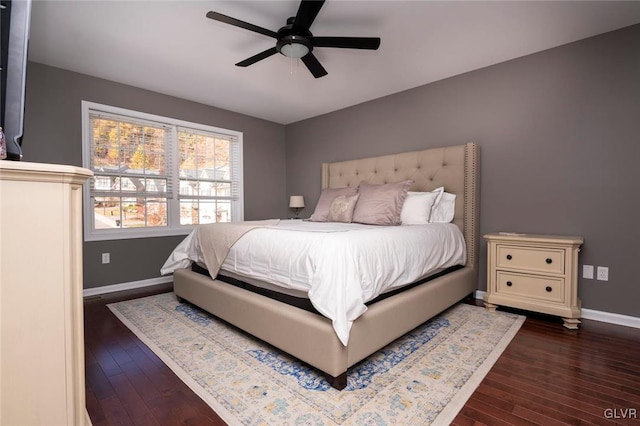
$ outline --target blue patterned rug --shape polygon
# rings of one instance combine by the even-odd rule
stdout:
[[[524,317],[503,312],[491,313],[482,308],[461,304],[454,306],[351,368],[349,372],[347,388],[340,392],[331,387],[320,372],[264,343],[245,334],[189,304],[179,304],[173,292],[144,298],[112,304],[108,307],[187,384],[229,424],[250,425],[348,425],[449,424],[522,325]]]

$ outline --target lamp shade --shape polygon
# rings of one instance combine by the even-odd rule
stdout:
[[[304,197],[302,196],[296,195],[294,196],[290,196],[290,200],[289,205],[290,208],[303,208],[304,206]]]

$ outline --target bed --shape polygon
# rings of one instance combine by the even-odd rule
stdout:
[[[430,191],[442,185],[446,191],[456,195],[455,215],[452,223],[461,230],[466,250],[466,266],[419,284],[369,305],[366,311],[352,323],[346,346],[338,337],[330,319],[323,316],[209,276],[185,268],[174,271],[174,291],[177,296],[292,355],[324,372],[333,387],[340,390],[346,386],[348,368],[474,292],[477,288],[478,266],[478,146],[473,143],[462,145],[332,163],[322,164],[322,188],[338,188],[358,185],[362,181],[377,184],[414,180],[411,191]]]

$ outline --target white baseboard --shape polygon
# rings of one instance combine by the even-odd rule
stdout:
[[[631,316],[623,315],[601,311],[586,309],[582,308],[582,318],[587,319],[635,328],[640,328],[640,318]]]
[[[118,284],[84,289],[83,292],[83,297],[89,297],[104,294],[121,291],[134,289],[172,282],[173,280],[173,275],[154,278],[137,281]]]
[[[588,309],[582,308],[582,318],[613,324],[636,328],[640,328],[640,318],[636,317]],[[476,290],[475,295],[475,299],[484,299],[485,291]]]

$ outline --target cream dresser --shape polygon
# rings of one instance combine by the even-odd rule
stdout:
[[[85,405],[83,308],[82,293],[82,184],[93,174],[88,170],[76,167],[35,163],[0,161],[0,424],[4,426],[51,425],[79,425],[90,424]]]
[[[487,291],[484,298],[486,308],[493,310],[500,305],[559,316],[564,319],[564,326],[570,329],[577,329],[580,322],[581,306],[578,296],[578,254],[584,238],[577,236],[561,236],[505,233],[493,233],[483,236],[487,241],[488,272]]]

